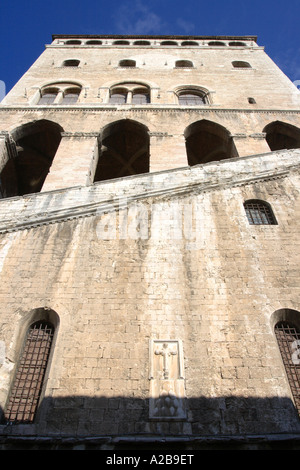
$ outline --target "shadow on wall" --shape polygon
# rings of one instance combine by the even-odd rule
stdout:
[[[227,397],[213,398],[198,397],[186,399],[184,403],[186,410],[186,418],[178,419],[167,416],[149,420],[149,400],[145,400],[118,396],[114,397],[70,396],[71,397],[44,398],[33,424],[1,424],[0,429],[0,449],[41,447],[52,449],[59,449],[80,446],[97,449],[160,449],[235,449],[300,449],[300,424],[299,417],[292,402],[289,398],[272,397],[266,398]]]

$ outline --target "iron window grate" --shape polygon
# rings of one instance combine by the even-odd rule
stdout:
[[[43,382],[50,353],[54,331],[53,326],[43,322],[39,322],[32,325],[29,329],[13,385],[11,391],[5,414],[5,419],[7,423],[32,423],[36,413],[42,389]]]
[[[279,348],[293,397],[297,411],[300,415],[300,360],[298,354],[298,350],[300,346],[300,333],[295,326],[287,322],[278,322],[275,327],[275,332]]]
[[[270,206],[261,202],[249,202],[244,205],[249,224],[254,225],[276,225],[276,221]]]

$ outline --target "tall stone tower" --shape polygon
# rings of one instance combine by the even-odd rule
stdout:
[[[299,294],[300,230],[300,93],[257,43],[256,37],[84,36],[55,35],[42,54],[0,104],[1,123],[0,144],[1,166],[0,235],[1,289],[0,316],[0,440],[2,448],[43,445],[51,449],[78,446],[97,449],[157,445],[163,440],[168,447],[213,448],[229,443],[237,448],[296,445],[300,430],[299,364],[300,298]]]

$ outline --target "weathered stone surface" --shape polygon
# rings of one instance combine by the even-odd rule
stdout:
[[[273,330],[278,311],[290,309],[299,312],[300,149],[271,151],[261,133],[269,122],[277,120],[300,126],[299,107],[294,101],[294,87],[254,42],[243,48],[214,48],[204,44],[198,49],[180,47],[118,48],[108,45],[102,48],[84,46],[70,49],[57,37],[7,97],[0,107],[3,130],[9,133],[21,125],[37,119],[55,120],[65,133],[41,192],[0,200],[0,352],[0,404],[4,409],[27,326],[37,310],[55,311],[58,317],[54,347],[37,418],[33,425],[14,425],[14,433],[24,435],[57,436],[179,436],[183,437],[267,435],[300,432],[299,421]],[[98,135],[106,124],[125,118],[145,124],[150,132],[151,173],[126,177],[91,184]],[[184,132],[188,125],[202,119],[212,120],[227,128],[234,137],[239,157],[187,167]],[[51,82],[73,80],[86,87],[78,105],[67,108],[54,105],[40,109],[33,103],[37,89],[45,84],[47,76]],[[114,82],[124,80],[151,82],[153,100],[149,106],[124,105],[114,109],[105,102],[108,87]],[[199,109],[181,109],[174,101],[173,89],[184,84],[198,84],[212,91],[212,105]],[[243,203],[251,199],[265,200],[272,206],[278,225],[249,225]],[[181,345],[180,362],[172,363],[169,376],[162,376],[161,362],[154,363],[149,345],[161,343]],[[182,407],[178,414],[157,412],[157,402],[166,392],[165,386]],[[194,60],[194,69],[174,69],[175,58]],[[119,69],[118,62],[123,58],[137,60],[137,70]],[[251,62],[251,70],[235,70],[230,63],[237,58]],[[79,69],[61,68],[62,60],[76,57],[81,60]],[[0,424],[0,435],[10,436],[12,427]],[[246,99],[255,95],[255,109]],[[149,417],[149,400],[155,398]]]

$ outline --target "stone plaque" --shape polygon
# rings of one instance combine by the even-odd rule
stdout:
[[[152,340],[150,343],[150,400],[149,414],[151,419],[168,420],[181,420],[186,418],[185,401],[185,388],[183,372],[183,361],[182,346],[180,340]]]

